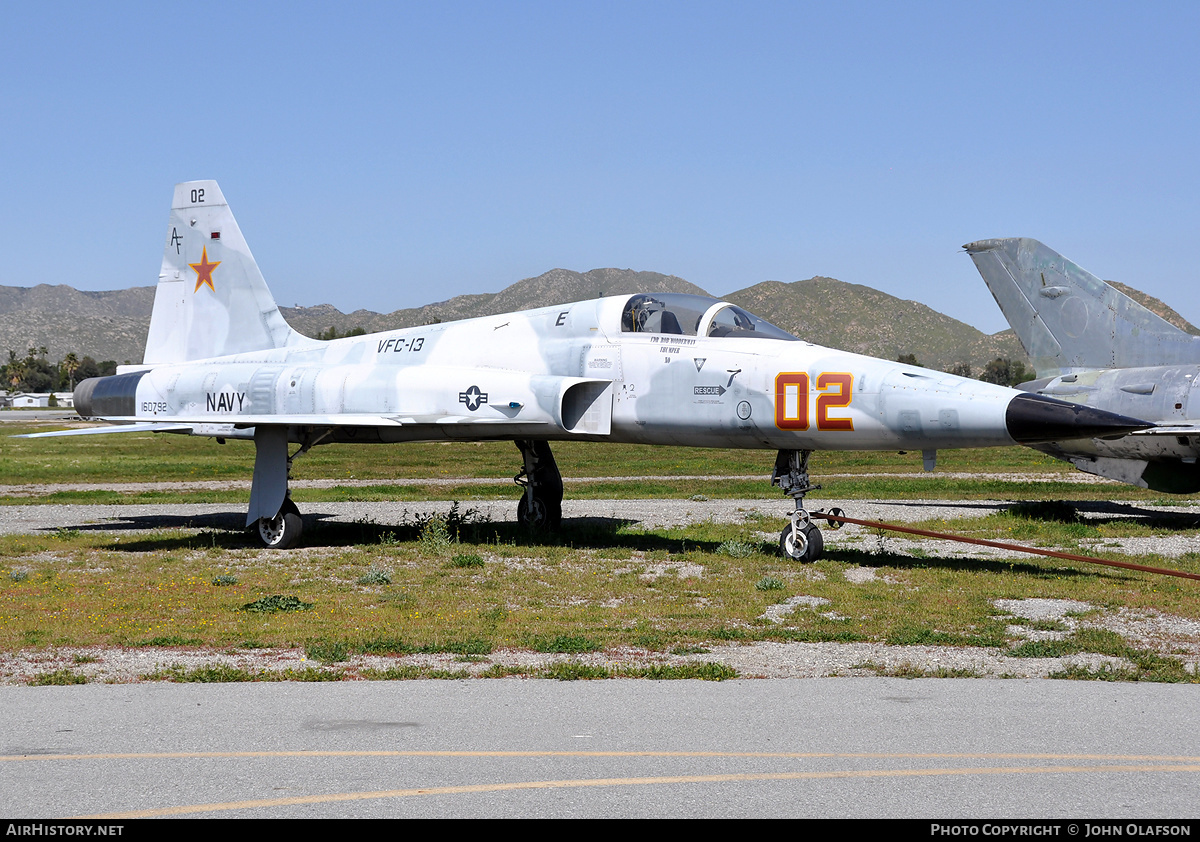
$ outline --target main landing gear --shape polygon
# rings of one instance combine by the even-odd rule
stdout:
[[[809,513],[804,507],[803,498],[809,491],[817,490],[822,486],[809,484],[808,461],[812,451],[806,450],[779,450],[772,476],[772,485],[778,486],[795,501],[795,508],[791,516],[791,523],[786,526],[780,536],[780,552],[783,557],[805,562],[817,561],[823,554],[824,542],[822,533],[812,521]],[[828,521],[831,529],[838,529],[843,524],[831,517]],[[832,509],[830,515],[842,515],[841,509]]]
[[[552,530],[557,528],[561,522],[563,490],[562,478],[547,441],[516,440],[515,444],[520,449],[523,459],[523,467],[513,480],[525,490],[518,504],[517,519],[519,524],[537,530]]]
[[[288,494],[288,483],[292,461],[335,432],[331,427],[319,433],[309,430],[304,432],[300,447],[294,455],[288,456],[288,428],[281,426],[259,426],[255,431],[256,457],[246,526],[251,528],[265,547],[271,549],[288,549],[297,543],[303,530],[303,519],[297,507]]]
[[[259,518],[256,522],[258,536],[266,548],[273,549],[284,549],[289,548],[297,542],[303,530],[303,520],[297,507],[290,497],[286,497],[278,514],[272,518]]]

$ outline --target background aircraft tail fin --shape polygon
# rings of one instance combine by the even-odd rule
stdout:
[[[175,188],[163,260],[155,297],[144,360],[146,364],[183,362],[245,352],[273,349],[311,341],[292,330],[283,319],[229,207],[215,181],[197,181],[178,184]]]
[[[1200,338],[1182,331],[1037,240],[1022,238],[981,240],[964,246],[1031,359],[1040,378],[1082,369],[1138,367],[1200,362]]]

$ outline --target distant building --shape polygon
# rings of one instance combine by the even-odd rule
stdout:
[[[49,393],[32,393],[18,392],[9,395],[10,405],[13,408],[27,408],[48,407],[49,403]]]
[[[37,393],[18,392],[0,395],[0,408],[43,408],[51,406],[50,399],[52,395],[58,407],[73,408],[73,392]]]

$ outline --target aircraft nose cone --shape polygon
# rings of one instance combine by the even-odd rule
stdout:
[[[1153,427],[1152,423],[1087,406],[1059,400],[1041,395],[1021,394],[1011,400],[1006,411],[1006,424],[1010,436],[1021,445],[1062,440],[1116,436]]]

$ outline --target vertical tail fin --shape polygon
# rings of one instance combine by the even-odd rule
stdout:
[[[964,246],[1031,359],[1040,378],[1082,369],[1140,367],[1200,362],[1200,337],[1187,334],[1040,242],[1026,238],[981,240]]]
[[[144,360],[146,364],[183,362],[244,352],[272,349],[309,341],[286,325],[229,207],[215,181],[193,181],[175,186],[165,250],[152,313]]]

